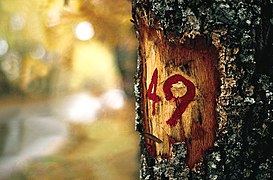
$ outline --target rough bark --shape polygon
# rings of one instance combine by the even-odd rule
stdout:
[[[133,18],[139,45],[138,66],[135,85],[136,102],[136,128],[141,134],[140,151],[141,157],[140,179],[273,179],[273,152],[271,148],[273,144],[272,134],[273,130],[273,50],[273,0],[236,0],[228,2],[224,0],[195,0],[191,1],[185,0],[149,0],[133,0]],[[156,152],[153,148],[157,148],[162,139],[158,138],[160,133],[156,132],[157,136],[152,136],[155,131],[150,131],[149,127],[152,122],[148,121],[151,109],[147,95],[147,82],[150,65],[147,56],[151,53],[147,47],[147,42],[155,44],[162,42],[168,47],[175,47],[168,49],[169,55],[163,53],[164,57],[169,57],[176,52],[176,47],[182,47],[189,42],[193,42],[200,38],[205,40],[208,49],[213,46],[217,55],[217,65],[218,83],[214,109],[210,110],[216,113],[216,125],[213,145],[204,152],[200,161],[196,161],[192,166],[187,163],[189,156],[189,143],[187,138],[178,138],[171,145],[171,153],[166,157]],[[174,65],[181,68],[183,64],[175,63]],[[154,54],[158,52],[163,50],[153,49]]]

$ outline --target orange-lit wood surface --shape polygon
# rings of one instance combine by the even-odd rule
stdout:
[[[183,42],[170,42],[163,36],[161,31],[150,28],[142,24],[140,34],[141,45],[140,49],[143,66],[143,77],[142,81],[144,98],[143,98],[145,133],[150,134],[153,138],[145,137],[146,146],[152,156],[164,158],[171,158],[172,154],[171,151],[173,143],[185,141],[187,145],[187,163],[189,167],[193,168],[195,164],[201,161],[204,154],[207,149],[213,146],[216,124],[215,102],[217,90],[218,77],[216,68],[218,55],[217,49],[214,46],[207,43],[205,38],[199,37],[192,39],[188,38]]]

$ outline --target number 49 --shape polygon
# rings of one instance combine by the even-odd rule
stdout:
[[[176,104],[176,108],[173,113],[171,117],[166,121],[167,124],[172,127],[176,126],[176,125],[181,118],[186,109],[195,96],[195,87],[193,83],[189,80],[179,74],[176,74],[171,76],[164,82],[163,87],[163,91],[165,95],[165,100],[169,101],[173,100]],[[156,93],[157,89],[158,77],[158,72],[157,68],[156,68],[153,73],[152,78],[147,91],[147,98],[152,101],[152,114],[154,117],[155,113],[155,109],[156,103],[160,102],[160,98]],[[180,97],[175,97],[171,91],[172,85],[178,83],[178,82],[182,82],[186,86],[187,90],[184,96]]]

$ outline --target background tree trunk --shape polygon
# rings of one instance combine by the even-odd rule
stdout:
[[[273,2],[269,0],[236,0],[228,2],[219,0],[204,1],[172,0],[165,1],[157,0],[133,0],[133,18],[139,45],[139,55],[135,89],[137,105],[136,110],[136,128],[141,134],[141,160],[140,179],[273,179],[273,140],[272,136],[273,128],[273,31]],[[170,115],[174,114],[177,108],[180,121],[171,121]],[[183,99],[182,92],[189,93],[193,87],[192,99]],[[174,84],[180,88],[175,96]],[[172,81],[170,87],[166,88],[168,81]]]

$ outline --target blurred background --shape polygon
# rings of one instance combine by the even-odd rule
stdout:
[[[133,80],[136,64],[136,40],[131,21],[131,1],[127,0],[17,0],[0,0],[0,180],[13,180],[29,179],[33,180],[92,179],[138,179],[138,136],[134,129],[134,111]]]

